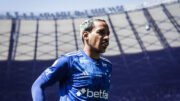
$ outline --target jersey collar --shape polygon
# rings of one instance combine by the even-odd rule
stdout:
[[[94,63],[97,63],[101,60],[99,59],[96,60],[90,57],[81,49],[82,50],[80,50],[84,57],[88,59],[89,60]]]

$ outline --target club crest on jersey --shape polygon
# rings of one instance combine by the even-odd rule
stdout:
[[[102,66],[104,67],[108,67],[106,66],[108,65],[102,62]]]

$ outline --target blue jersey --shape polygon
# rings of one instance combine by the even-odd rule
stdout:
[[[32,92],[33,100],[36,101],[43,101],[44,97],[43,92],[44,88],[58,81],[60,85],[59,101],[108,101],[108,93],[110,86],[110,81],[112,70],[112,64],[106,59],[102,57],[99,58],[101,59],[95,60],[86,55],[83,50],[78,51],[73,53],[69,53],[65,55],[60,56],[51,67],[47,68],[39,77],[34,83],[32,88]]]

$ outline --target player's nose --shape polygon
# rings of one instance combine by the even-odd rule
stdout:
[[[109,35],[107,33],[104,37],[105,40],[109,41]]]

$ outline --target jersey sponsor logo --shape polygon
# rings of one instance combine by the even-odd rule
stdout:
[[[86,92],[85,88],[83,88],[76,93],[78,97],[79,96],[80,96]]]
[[[99,98],[108,99],[108,94],[106,90],[92,91],[88,89],[83,88],[76,93],[78,95],[76,96],[80,96],[83,95],[89,98]]]

